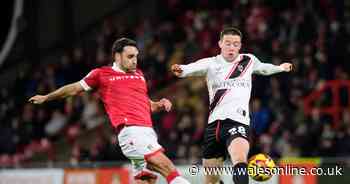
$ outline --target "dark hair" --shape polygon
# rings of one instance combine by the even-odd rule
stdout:
[[[136,41],[133,40],[128,38],[123,37],[123,38],[118,39],[113,43],[112,50],[112,56],[114,59],[114,54],[117,53],[121,53],[123,51],[124,47],[128,46],[132,46],[137,47],[137,45]]]
[[[232,27],[227,27],[223,29],[220,34],[220,41],[224,36],[225,35],[237,35],[241,37],[241,39],[243,35],[242,34],[240,30],[236,28]]]

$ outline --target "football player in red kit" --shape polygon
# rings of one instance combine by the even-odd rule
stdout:
[[[146,82],[143,74],[141,70],[137,69],[137,57],[139,52],[135,41],[127,38],[122,38],[115,41],[112,48],[112,53],[114,62],[112,67],[108,66],[94,69],[85,77],[81,81],[66,85],[46,95],[35,95],[28,100],[34,104],[41,104],[48,101],[54,100],[76,95],[83,91],[88,91],[92,89],[97,90],[103,103],[112,125],[118,137],[118,141],[124,155],[130,159],[133,167],[133,173],[136,183],[147,183],[151,184],[155,183],[157,177],[154,172],[157,172],[166,178],[169,184],[188,184],[189,182],[180,175],[172,162],[163,152],[164,150],[157,140],[157,136],[152,127],[151,112],[162,110],[170,111],[172,105],[170,101],[164,98],[155,102],[149,99]]]

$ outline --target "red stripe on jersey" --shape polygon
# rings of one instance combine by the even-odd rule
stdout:
[[[220,142],[219,136],[220,132],[220,119],[219,121],[218,119],[216,128],[215,133],[216,141],[219,142]]]

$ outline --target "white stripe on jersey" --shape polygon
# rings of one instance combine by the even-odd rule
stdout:
[[[214,122],[216,120],[223,120],[227,118],[249,125],[250,121],[249,114],[249,103],[251,91],[252,77],[251,77],[253,73],[264,75],[269,75],[284,71],[281,67],[270,64],[260,62],[258,58],[251,54],[239,54],[239,55],[234,62],[228,62],[220,55],[212,57],[201,59],[193,63],[186,65],[180,65],[183,71],[180,77],[195,76],[205,76],[209,94],[210,108],[209,106],[210,113],[208,123]]]

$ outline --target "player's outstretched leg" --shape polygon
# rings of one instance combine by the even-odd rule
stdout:
[[[162,146],[158,143],[156,134],[152,127],[129,126],[124,128],[119,132],[118,137],[119,145],[123,152],[123,154],[131,160],[133,170],[133,174],[136,182],[151,184],[156,180],[157,176],[155,172],[159,173],[166,178],[169,184],[189,184],[189,182],[180,176],[173,163],[164,155]]]
[[[249,150],[249,143],[246,139],[239,137],[237,137],[230,142],[228,147],[228,151],[230,155],[234,168],[236,174],[233,175],[233,180],[235,184],[248,184],[249,180],[248,176],[247,163],[247,157]],[[245,170],[245,172],[241,171]]]
[[[170,159],[162,152],[158,152],[152,155],[144,159],[147,161],[147,168],[148,168],[155,171],[159,173],[164,177],[165,177],[168,183],[171,184],[190,184],[186,179],[182,177],[176,169],[174,165]]]

